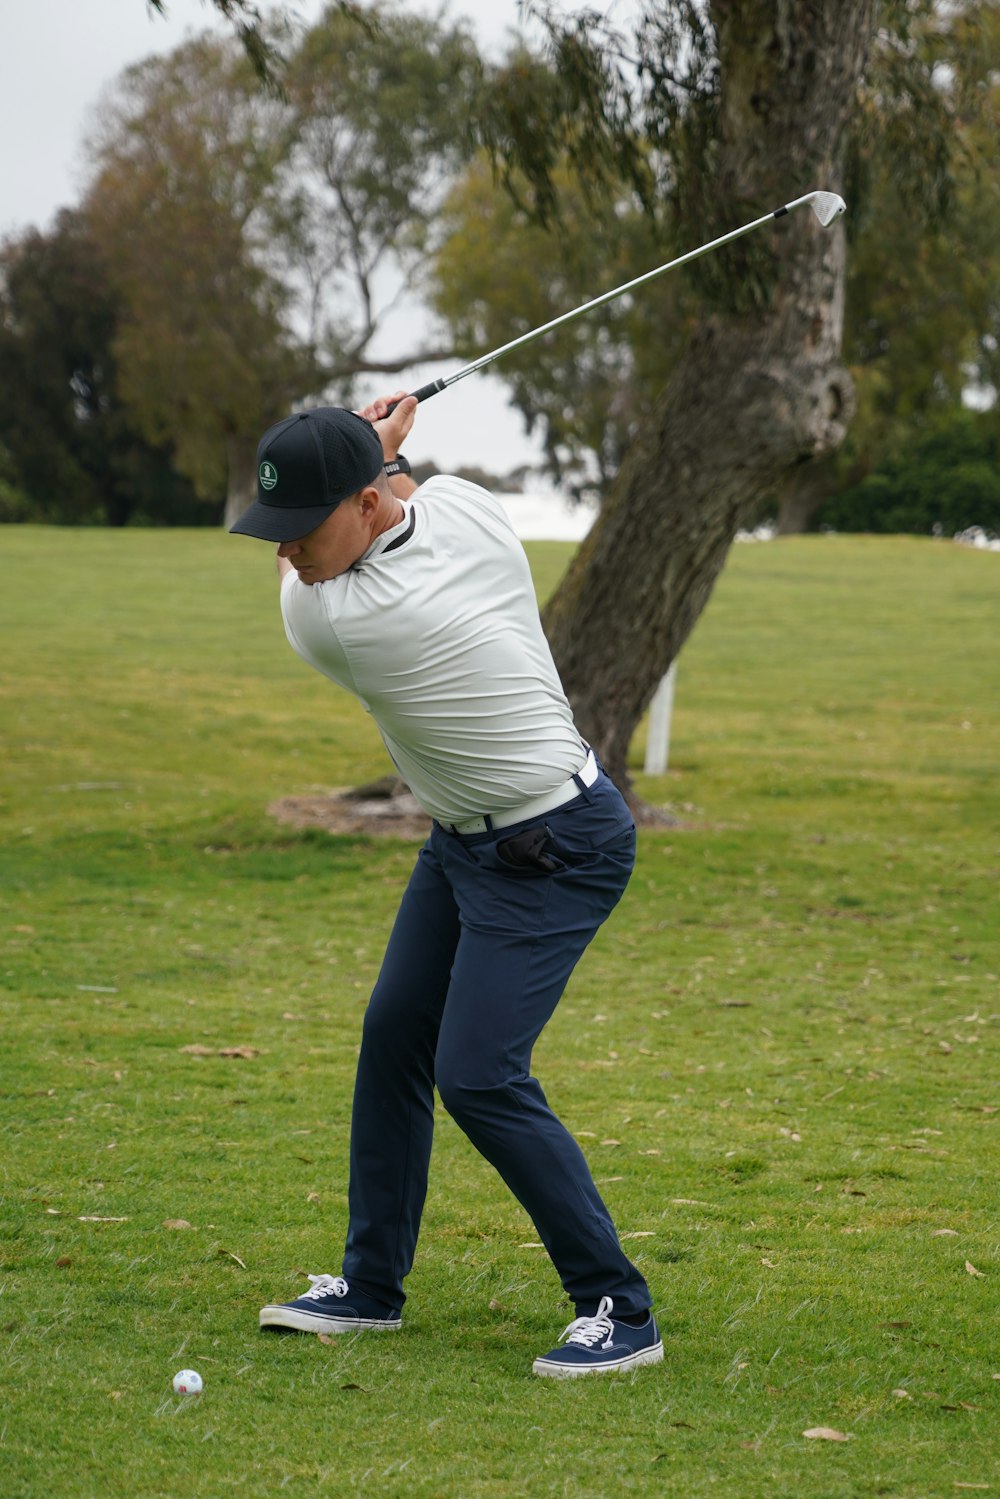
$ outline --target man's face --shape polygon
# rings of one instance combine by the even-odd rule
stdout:
[[[378,491],[370,487],[342,501],[320,525],[299,540],[282,543],[278,548],[277,556],[289,560],[304,583],[312,584],[328,580],[345,572],[361,557],[371,544],[373,537],[373,517],[377,508]]]

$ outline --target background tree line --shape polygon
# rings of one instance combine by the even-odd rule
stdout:
[[[61,214],[49,235],[30,230],[0,251],[0,388],[7,408],[0,433],[0,518],[70,521],[215,523],[243,509],[253,493],[255,444],[260,431],[300,401],[348,400],[354,378],[364,370],[389,374],[450,348],[397,348],[391,361],[374,359],[370,348],[400,291],[417,292],[439,242],[442,200],[472,150],[468,121],[481,65],[467,32],[381,4],[359,21],[354,7],[334,5],[304,36],[278,31],[266,50],[271,63],[284,46],[280,91],[260,86],[259,53],[207,35],[127,70],[105,102],[89,145],[90,181],[81,203]],[[156,487],[136,481],[152,467],[163,471]]]
[[[47,234],[29,228],[0,250],[0,519],[213,525],[247,502],[257,432],[299,400],[348,400],[361,372],[397,373],[437,355],[472,356],[690,247],[698,212],[655,180],[664,170],[678,182],[710,137],[715,68],[703,7],[653,4],[634,38],[603,31],[593,15],[552,34],[548,50],[516,49],[499,69],[487,69],[465,29],[379,6],[335,5],[303,36],[263,27],[254,6],[224,4],[250,50],[205,37],[125,72],[89,142],[90,185]],[[852,124],[843,187],[849,202],[844,359],[854,378],[857,412],[836,451],[793,468],[762,504],[788,531],[825,523],[841,529],[949,531],[974,523],[1000,529],[996,393],[1000,359],[1000,192],[996,179],[1000,24],[994,4],[906,4],[884,13]],[[703,310],[706,277],[734,274],[732,266],[671,276],[506,359],[496,369],[542,446],[549,473],[574,493],[604,496]],[[582,110],[541,176],[527,134],[576,92],[622,114],[592,163]],[[373,360],[371,347],[402,286],[438,313],[435,345],[401,349],[391,361]],[[970,386],[983,392],[989,409],[977,414],[962,402]],[[682,35],[690,59],[683,87],[674,78]],[[259,73],[280,66],[281,89],[262,88]],[[644,54],[645,90],[620,84],[640,73]]]

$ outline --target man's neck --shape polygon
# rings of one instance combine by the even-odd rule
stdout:
[[[405,519],[406,511],[399,499],[394,497],[391,501],[386,501],[384,506],[380,506],[379,517],[372,532],[372,541],[401,523]]]

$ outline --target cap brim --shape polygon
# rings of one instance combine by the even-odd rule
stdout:
[[[230,529],[230,534],[243,534],[256,538],[280,543],[301,539],[323,522],[337,507],[336,502],[314,507],[293,508],[268,505],[257,499]]]

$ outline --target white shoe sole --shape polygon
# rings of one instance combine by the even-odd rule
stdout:
[[[543,1377],[562,1378],[573,1378],[626,1372],[637,1367],[661,1362],[665,1354],[661,1342],[654,1346],[628,1355],[619,1360],[592,1365],[582,1365],[575,1363],[560,1364],[545,1358],[539,1358],[532,1364],[532,1372]]]
[[[260,1309],[259,1322],[261,1328],[281,1328],[312,1333],[326,1332],[332,1334],[350,1333],[364,1330],[399,1331],[401,1327],[401,1319],[390,1320],[366,1319],[345,1317],[341,1318],[312,1313],[279,1305],[270,1305]]]

